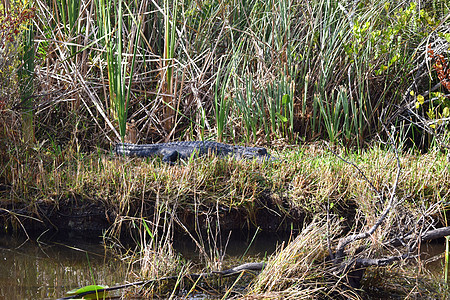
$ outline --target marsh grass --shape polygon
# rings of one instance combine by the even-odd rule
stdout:
[[[108,153],[82,155],[67,151],[53,152],[49,142],[29,153],[19,153],[9,150],[10,159],[2,170],[2,176],[11,184],[6,192],[11,201],[25,204],[43,200],[57,203],[56,199],[72,194],[92,202],[101,199],[107,206],[116,208],[119,216],[140,216],[142,203],[160,201],[170,207],[195,211],[196,207],[207,205],[254,209],[263,193],[287,200],[288,207],[299,209],[311,215],[324,210],[326,202],[334,203],[335,208],[354,206],[367,221],[376,218],[377,212],[374,208],[378,206],[376,197],[354,169],[337,158],[320,144],[316,144],[278,152],[281,161],[267,164],[229,159],[197,159],[172,166],[165,164],[159,159],[126,159],[115,157]],[[400,158],[404,171],[399,184],[399,197],[405,197],[404,205],[413,210],[423,206],[427,208],[448,197],[449,172],[445,156],[438,151],[423,155],[405,154]],[[395,174],[394,153],[375,147],[371,150],[348,153],[347,158],[360,166],[371,180],[374,186],[381,190],[387,189]]]
[[[34,44],[35,28],[34,23],[28,22],[23,25],[27,28],[23,30],[23,38],[24,42],[23,51],[21,57],[22,64],[18,73],[18,80],[20,88],[21,101],[24,109],[22,115],[22,136],[26,144],[30,145],[34,143],[34,124],[33,97],[32,97],[35,90],[35,76],[34,72],[35,66],[35,55]]]
[[[435,26],[448,10],[439,4],[435,20],[428,14],[429,6],[413,5],[403,0],[391,6],[389,1],[377,1],[366,5],[319,0],[311,1],[217,1],[209,2],[188,0],[162,3],[147,1],[140,4],[128,1],[73,1],[59,0],[52,6],[48,2],[36,1],[36,93],[44,96],[35,99],[37,140],[52,138],[61,143],[69,141],[85,149],[123,139],[127,123],[134,119],[142,140],[199,139],[212,138],[227,142],[244,140],[250,143],[270,143],[274,140],[298,141],[325,138],[359,148],[381,128],[379,117],[389,118],[395,111],[410,81],[407,74],[416,67],[415,54],[420,52]],[[11,99],[6,108],[16,107],[18,99]]]
[[[307,226],[291,241],[286,245],[280,247],[275,254],[270,257],[265,268],[261,273],[254,281],[250,287],[245,299],[263,299],[267,298],[286,299],[315,299],[319,298],[326,299],[336,299],[340,297],[347,299],[359,299],[356,293],[343,289],[343,285],[339,283],[340,279],[335,277],[332,273],[331,268],[332,264],[325,260],[328,255],[327,238],[334,239],[340,232],[339,224],[335,221],[331,224],[326,224],[326,217],[322,216],[318,216]]]
[[[248,228],[259,226],[256,214],[268,206],[284,217],[295,211],[304,215],[305,226],[298,224],[299,237],[270,258],[270,269],[277,274],[272,283],[265,270],[247,298],[280,297],[292,298],[337,295],[352,296],[335,284],[334,277],[319,278],[320,272],[326,272],[324,234],[335,236],[340,229],[353,234],[375,223],[384,206],[354,169],[337,158],[320,143],[282,149],[283,145],[323,138],[343,144],[348,148],[331,147],[359,166],[382,193],[389,192],[396,170],[394,153],[385,147],[370,143],[370,138],[378,134],[382,122],[397,114],[415,69],[426,52],[426,44],[435,42],[446,27],[438,22],[448,20],[448,7],[439,2],[375,1],[371,3],[326,1],[253,0],[207,1],[180,0],[160,6],[157,1],[38,1],[33,2],[37,9],[34,21],[35,37],[21,40],[30,49],[37,49],[32,63],[31,52],[23,52],[25,64],[20,63],[18,52],[2,54],[12,57],[11,64],[1,64],[5,74],[17,74],[16,70],[6,70],[22,65],[30,76],[36,62],[33,101],[34,124],[20,121],[23,101],[15,94],[2,91],[0,102],[0,197],[5,207],[24,209],[36,215],[41,204],[58,206],[66,199],[73,198],[82,203],[99,203],[113,211],[116,217],[107,235],[117,240],[124,231],[137,232],[142,276],[162,276],[175,273],[184,274],[192,266],[181,261],[171,246],[176,229],[188,234],[196,243],[202,264],[209,270],[221,269],[226,250],[226,240],[219,241],[223,234],[220,220],[231,210],[240,210]],[[448,161],[440,151],[429,148],[424,156],[405,150],[400,159],[403,169],[398,188],[401,205],[372,237],[371,253],[383,253],[381,244],[392,228],[411,228],[424,210],[441,222],[449,191]],[[126,124],[134,118],[142,141],[209,139],[237,143],[278,145],[280,161],[268,164],[227,159],[204,158],[169,166],[157,159],[125,159],[115,157],[103,150],[126,135]],[[326,216],[327,211],[340,220],[341,229],[334,223],[330,230],[313,216]],[[437,82],[432,73],[415,93],[427,92]],[[19,228],[20,219],[6,212],[5,228],[11,224]],[[34,129],[37,141],[28,146],[23,142]],[[177,281],[167,293],[173,294],[182,281]],[[185,214],[193,216],[193,225],[181,217]],[[405,131],[398,141],[403,144],[408,140]]]

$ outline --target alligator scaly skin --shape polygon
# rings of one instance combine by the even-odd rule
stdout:
[[[188,141],[186,142],[174,142],[155,144],[136,144],[120,143],[116,144],[115,151],[116,155],[128,156],[147,157],[158,156],[162,156],[165,162],[173,163],[179,159],[189,159],[193,154],[200,156],[208,154],[216,155],[220,157],[223,157],[231,155],[238,159],[246,158],[247,159],[257,159],[258,161],[271,160],[275,159],[269,154],[265,148],[257,147],[248,147],[232,145],[211,141]]]

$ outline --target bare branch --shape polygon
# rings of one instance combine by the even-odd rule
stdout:
[[[376,259],[364,258],[359,258],[355,260],[355,267],[360,267],[379,266],[386,266],[391,264],[397,261],[403,260],[405,259],[417,257],[416,255],[412,256],[411,257],[408,253],[402,255]]]
[[[383,127],[387,134],[389,138],[390,142],[394,148],[397,164],[397,170],[395,179],[392,187],[390,193],[390,197],[386,207],[381,215],[376,222],[368,231],[357,234],[351,235],[344,238],[340,239],[336,250],[336,254],[335,258],[337,263],[344,255],[345,250],[346,246],[353,242],[361,239],[365,239],[372,235],[382,223],[391,210],[394,205],[395,197],[399,179],[401,172],[401,166],[398,151],[395,145],[394,140],[392,136],[383,124]],[[348,164],[352,165],[362,176],[366,181],[378,195],[383,200],[383,196],[381,192],[377,190],[374,186],[361,170],[358,166],[351,162],[349,162],[338,155],[330,149],[332,153],[342,160]]]

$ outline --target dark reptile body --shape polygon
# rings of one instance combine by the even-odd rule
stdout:
[[[179,159],[188,159],[194,154],[200,156],[210,154],[222,157],[232,155],[237,159],[247,158],[248,159],[256,159],[260,161],[273,159],[264,147],[248,147],[232,145],[210,141],[188,141],[186,142],[174,142],[155,144],[136,144],[120,143],[116,144],[115,153],[119,155],[142,157],[163,156],[163,161],[172,163]]]

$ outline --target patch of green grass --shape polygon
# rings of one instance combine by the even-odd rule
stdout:
[[[105,201],[109,207],[115,207],[120,215],[126,216],[140,207],[142,202],[154,203],[158,198],[181,209],[191,209],[195,200],[207,206],[218,204],[225,207],[250,207],[261,198],[262,193],[278,195],[287,201],[289,207],[299,209],[311,215],[325,209],[324,205],[329,201],[337,205],[346,206],[350,203],[356,203],[358,208],[364,216],[373,218],[376,214],[374,208],[379,200],[357,171],[351,166],[345,163],[318,143],[300,148],[278,152],[279,162],[261,164],[250,161],[237,161],[232,158],[220,159],[215,157],[196,159],[190,162],[181,162],[173,166],[162,163],[159,159],[124,159],[105,154],[71,155],[63,151],[58,155],[43,151],[38,152],[24,160],[22,155],[16,158],[14,153],[10,154],[9,169],[3,171],[3,176],[11,185],[9,193],[12,200],[26,205],[30,202],[53,199],[59,195],[77,195],[87,201]],[[445,156],[437,151],[422,155],[405,154],[401,156],[402,174],[398,187],[399,196],[416,208],[423,204],[435,203],[448,196],[450,178]],[[346,159],[358,165],[377,189],[384,192],[392,183],[396,169],[394,153],[378,148],[346,154]]]

